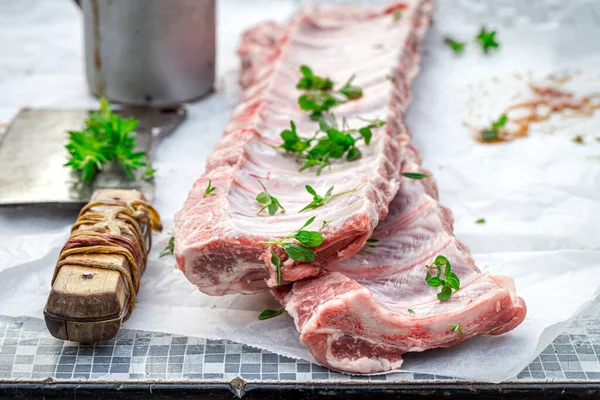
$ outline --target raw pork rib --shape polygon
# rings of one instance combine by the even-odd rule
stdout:
[[[323,220],[332,220],[322,232],[325,241],[315,249],[316,259],[310,263],[300,263],[289,258],[280,248],[275,249],[282,260],[281,271],[283,284],[320,274],[326,265],[349,258],[360,250],[377,225],[387,214],[389,204],[399,188],[399,172],[409,136],[404,121],[404,113],[409,97],[408,85],[417,72],[419,57],[418,48],[429,25],[433,11],[432,0],[413,0],[406,3],[396,3],[387,7],[328,6],[311,8],[296,15],[282,28],[274,24],[263,25],[245,33],[240,51],[244,65],[242,103],[237,108],[224,136],[208,159],[205,175],[196,181],[182,209],[175,217],[175,253],[178,265],[189,280],[207,294],[255,293],[277,285],[275,266],[271,264],[268,246],[260,243],[282,237],[298,229],[313,215],[317,218],[310,228],[319,229]],[[361,145],[362,158],[356,161],[335,163],[318,177],[314,171],[298,172],[299,165],[292,156],[287,156],[274,147],[281,143],[280,134],[293,119],[301,136],[312,136],[317,126],[297,104],[298,92],[295,87],[301,64],[308,64],[317,74],[330,76],[339,86],[356,73],[355,84],[363,88],[363,97],[334,108],[338,119],[344,117],[351,128],[365,123],[356,117],[384,119],[387,126],[374,130],[370,146]],[[312,185],[318,193],[324,193],[331,185],[338,192],[356,189],[354,193],[338,197],[313,212],[297,213],[313,199],[305,190],[305,185]],[[274,216],[256,215],[261,207],[254,197],[262,190],[258,178],[285,208],[286,212]],[[204,196],[209,181],[216,190],[211,194]],[[401,19],[392,17],[396,11],[401,11]]]
[[[479,271],[465,246],[454,237],[452,230],[453,221],[451,211],[437,202],[437,191],[433,178],[422,180],[412,180],[403,177],[399,191],[390,206],[389,215],[375,230],[373,237],[379,239],[376,248],[365,248],[352,258],[329,267],[327,273],[315,279],[294,283],[292,287],[275,289],[274,293],[294,319],[302,341],[321,364],[336,370],[357,373],[376,373],[398,368],[402,365],[402,355],[407,352],[418,352],[433,348],[454,346],[477,334],[497,335],[511,330],[522,322],[526,313],[525,301],[516,296],[514,284],[511,278],[484,274]],[[449,301],[441,302],[436,296],[440,289],[427,286],[426,271],[438,254],[446,256],[461,281],[460,290],[453,293]],[[409,148],[403,170],[413,172],[425,172],[420,166],[416,150]],[[457,323],[464,334],[451,330]]]

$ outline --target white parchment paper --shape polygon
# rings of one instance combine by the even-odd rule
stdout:
[[[462,122],[489,124],[517,92],[526,97],[528,76],[541,83],[549,72],[573,71],[577,77],[566,85],[581,94],[600,91],[600,42],[587,39],[599,36],[600,29],[585,27],[570,29],[551,24],[498,27],[502,50],[486,57],[472,44],[463,57],[455,57],[442,43],[443,36],[450,33],[457,38],[473,38],[482,22],[474,16],[445,12],[443,7],[425,45],[422,73],[413,86],[414,97],[408,112],[408,122],[427,167],[433,171],[439,184],[441,201],[455,212],[455,234],[470,246],[481,269],[512,276],[528,306],[528,316],[520,327],[502,337],[477,337],[456,348],[406,355],[405,370],[483,381],[501,381],[515,376],[565,328],[568,322],[596,298],[600,285],[600,146],[600,118],[554,118],[551,122],[536,126],[529,138],[491,147],[474,142]],[[81,54],[80,15],[67,1],[26,1],[0,5],[0,35],[8,40],[0,42],[0,121],[7,123],[21,106],[86,107],[98,104],[86,91]],[[278,307],[270,295],[211,297],[199,293],[174,267],[174,259],[156,256],[168,239],[165,233],[157,236],[133,316],[125,328],[159,331],[210,338],[225,338],[297,358],[312,359],[300,342],[290,316],[259,322],[256,316],[265,308]],[[239,97],[235,83],[237,63],[234,51],[241,30],[265,18],[284,20],[295,8],[291,1],[223,1],[219,10],[219,93],[189,106],[189,119],[157,148],[153,157],[157,173],[156,206],[162,214],[167,232],[172,225],[172,215],[179,209],[194,179],[203,173],[204,159],[219,138]],[[71,213],[36,209],[0,210],[0,315],[41,317],[56,259],[75,216]],[[584,136],[584,145],[571,142],[574,135]],[[486,224],[474,224],[477,218],[486,218]]]

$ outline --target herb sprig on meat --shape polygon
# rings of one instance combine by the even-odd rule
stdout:
[[[277,274],[277,282],[281,285],[281,258],[273,251],[273,246],[281,246],[285,252],[291,259],[302,262],[312,262],[315,258],[315,254],[310,248],[319,246],[323,241],[323,236],[317,231],[309,231],[304,229],[313,223],[316,217],[314,216],[307,220],[301,228],[291,233],[280,239],[261,243],[269,245],[271,254],[271,263],[276,266]]]

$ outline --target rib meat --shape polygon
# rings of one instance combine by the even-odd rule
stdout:
[[[360,250],[377,225],[387,215],[388,207],[400,185],[399,172],[409,136],[403,119],[409,96],[409,83],[417,72],[419,57],[418,49],[432,17],[432,0],[414,0],[406,3],[396,3],[386,7],[331,6],[310,8],[297,14],[283,28],[273,24],[262,25],[245,33],[240,51],[244,68],[242,102],[235,111],[224,136],[208,159],[204,176],[196,181],[182,209],[175,217],[175,253],[178,265],[190,281],[206,294],[255,293],[278,285],[275,266],[270,263],[269,247],[261,242],[280,238],[297,229],[313,214],[317,218],[311,228],[317,229],[325,219],[333,221],[322,230],[324,242],[315,249],[316,259],[308,264],[289,259],[280,249],[276,249],[282,260],[282,284],[320,275],[326,265],[350,258]],[[339,85],[356,73],[355,84],[363,88],[363,98],[335,107],[337,119],[345,118],[351,127],[365,124],[356,117],[384,119],[388,122],[385,127],[374,130],[371,144],[360,148],[362,155],[359,161],[334,163],[319,176],[312,171],[298,172],[298,162],[273,147],[280,144],[280,132],[289,127],[290,120],[295,121],[300,136],[312,136],[317,126],[297,105],[298,92],[295,88],[301,64],[309,64],[316,73],[329,76]],[[304,189],[305,185],[312,185],[318,193],[324,193],[331,185],[338,192],[356,189],[354,193],[338,197],[313,213],[297,213],[313,199]],[[257,215],[260,205],[254,198],[262,189],[257,179],[284,205],[286,213],[273,216]],[[217,189],[207,196],[204,192],[209,182]],[[400,20],[391,15],[401,10]]]
[[[352,258],[330,266],[327,273],[315,279],[294,283],[292,287],[276,289],[274,293],[293,317],[302,339],[318,362],[332,369],[355,373],[374,373],[400,368],[403,353],[456,345],[478,334],[497,335],[511,330],[522,322],[526,313],[525,302],[517,296],[512,278],[481,273],[465,245],[455,238],[452,231],[452,212],[437,201],[437,191],[433,178],[414,180],[403,177],[398,194],[390,205],[389,215],[376,229],[373,236],[379,240],[376,248],[364,248]],[[436,297],[439,288],[428,287],[425,277],[427,268],[438,255],[446,256],[461,281],[460,290],[453,293],[449,301],[442,302]],[[403,171],[427,173],[420,165],[417,151],[409,147]],[[457,323],[461,330],[451,330]]]

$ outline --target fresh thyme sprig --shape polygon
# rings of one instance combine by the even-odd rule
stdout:
[[[401,174],[403,176],[411,179],[415,179],[419,180],[422,179],[429,178],[429,174],[419,173],[405,172]]]
[[[295,87],[305,92],[298,97],[298,103],[302,110],[309,111],[311,119],[317,120],[323,116],[323,113],[329,111],[330,108],[354,99],[361,97],[363,93],[361,88],[352,84],[355,77],[353,74],[344,85],[339,89],[334,91],[333,82],[327,77],[322,77],[314,74],[311,68],[303,64],[300,68],[302,76]]]
[[[500,44],[496,40],[496,31],[488,31],[486,27],[482,25],[482,27],[478,34],[475,38],[475,42],[477,42],[485,54],[489,54],[490,50],[499,48]],[[448,36],[444,37],[444,42],[454,53],[458,55],[463,53],[468,43],[464,42],[458,41]]]
[[[457,275],[451,271],[451,265],[448,259],[442,255],[438,255],[431,266],[427,267],[426,279],[428,286],[435,287],[442,287],[441,291],[436,295],[440,301],[445,301],[449,300],[452,294],[452,289],[459,290],[460,286],[460,281]],[[431,270],[437,270],[437,275],[432,275]],[[441,267],[445,267],[443,271]],[[442,276],[442,271],[443,273],[443,279]]]
[[[366,242],[366,246],[371,248],[375,248],[378,246],[375,243],[379,242],[379,240],[375,238],[368,238]]]
[[[499,43],[495,40],[496,31],[488,31],[486,27],[482,25],[480,32],[476,38],[477,41],[480,45],[484,53],[487,54],[489,53],[490,49],[495,49],[499,48]]]
[[[275,215],[280,208],[282,213],[286,212],[284,208],[280,203],[277,198],[269,193],[264,185],[261,181],[257,179],[257,180],[264,190],[264,191],[259,193],[256,197],[257,202],[263,205],[263,206],[257,213],[258,216],[263,210],[267,209],[269,215]]]
[[[304,229],[314,222],[315,218],[314,216],[307,220],[301,228],[289,234],[282,238],[277,240],[259,243],[269,245],[271,253],[271,262],[276,266],[277,274],[277,282],[281,285],[281,258],[273,251],[273,246],[279,245],[291,259],[302,262],[312,262],[315,258],[315,253],[309,248],[319,246],[323,241],[323,236],[317,231],[309,231]],[[299,244],[294,242],[295,239]]]
[[[168,255],[173,255],[174,251],[174,242],[175,238],[173,233],[171,232],[169,233],[170,237],[170,238],[165,247],[160,253],[159,256],[161,258]]]
[[[452,327],[451,332],[458,332],[463,336],[464,336],[464,332],[463,332],[461,327],[460,324],[446,324],[451,327]]]
[[[276,317],[280,315],[284,312],[284,309],[277,310],[267,309],[266,309],[262,312],[261,312],[258,318],[260,320],[265,320]]]
[[[318,195],[314,189],[310,185],[306,185],[305,188],[307,192],[313,196],[313,201],[298,212],[302,212],[310,209],[314,209],[322,206],[329,201],[334,198],[343,195],[355,192],[357,190],[355,189],[333,194],[334,186],[331,186],[327,191],[324,196]]]
[[[499,120],[494,121],[490,127],[482,131],[481,136],[484,141],[492,141],[498,138],[501,130],[506,124],[508,121],[507,115],[503,114],[497,119]]]
[[[209,196],[207,195],[213,194],[214,196],[214,193],[213,192],[217,189],[214,187],[212,187],[212,182],[209,178],[209,181],[204,193],[203,196],[204,197]]]
[[[318,176],[326,166],[331,165],[331,159],[344,159],[351,161],[359,159],[362,155],[360,149],[356,146],[358,141],[362,140],[368,145],[372,141],[372,130],[383,126],[387,123],[378,119],[372,120],[365,120],[367,124],[357,129],[350,129],[345,122],[339,127],[333,115],[328,115],[328,122],[323,117],[319,121],[319,128],[311,138],[302,138],[297,133],[295,124],[291,120],[289,129],[284,130],[281,134],[284,143],[280,147],[292,154],[296,154],[296,160],[304,164],[298,169],[301,171],[315,167]]]
[[[465,42],[461,42],[457,41],[450,37],[445,37],[444,39],[444,43],[451,48],[454,53],[458,55],[463,53],[467,43]]]
[[[134,130],[140,122],[131,117],[126,119],[112,112],[108,100],[100,98],[100,110],[93,113],[85,123],[84,129],[80,131],[69,131],[69,141],[66,148],[71,157],[64,166],[71,166],[73,170],[80,172],[80,180],[84,182],[93,180],[97,173],[103,169],[104,165],[112,161],[116,161],[121,164],[130,179],[135,179],[135,172],[138,168],[145,167],[144,178],[150,178],[155,171],[149,167],[148,155],[144,152],[134,152],[136,143]]]

